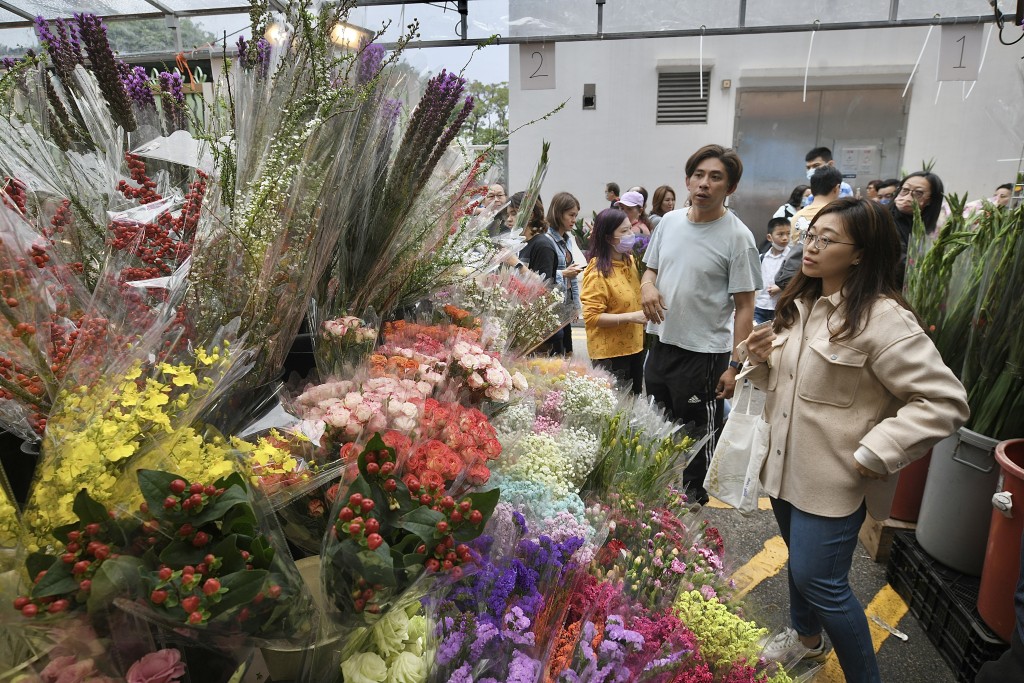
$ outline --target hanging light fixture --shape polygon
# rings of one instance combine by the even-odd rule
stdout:
[[[345,49],[358,49],[362,41],[369,41],[373,36],[372,32],[364,28],[351,24],[340,22],[334,26],[331,32],[330,37],[333,43]]]

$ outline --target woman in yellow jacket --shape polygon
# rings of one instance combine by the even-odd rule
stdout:
[[[583,273],[581,295],[582,312],[586,328],[588,353],[594,365],[608,370],[636,394],[642,392],[644,355],[644,326],[647,321],[640,304],[640,280],[632,254],[635,237],[629,220],[625,213],[617,209],[605,209],[595,218],[587,266]]]

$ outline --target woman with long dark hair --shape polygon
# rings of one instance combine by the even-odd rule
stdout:
[[[594,365],[608,370],[636,394],[642,392],[644,353],[644,326],[647,320],[641,308],[639,273],[631,255],[635,237],[627,214],[617,209],[604,209],[595,219],[588,256],[588,264],[583,274],[581,297],[583,313],[586,328],[588,353]]]
[[[901,182],[895,198],[889,206],[897,229],[901,245],[900,261],[897,267],[898,281],[902,287],[905,268],[907,251],[914,224],[914,208],[915,204],[919,207],[926,234],[929,238],[934,237],[938,229],[938,220],[942,211],[944,187],[940,178],[932,172],[920,171],[909,174]]]
[[[542,275],[554,283],[556,278],[558,259],[554,243],[548,238],[542,201],[539,196],[531,210],[531,214],[526,223],[523,234],[526,243],[519,252],[519,260],[530,269]],[[510,198],[510,202],[506,212],[506,227],[510,228],[515,225],[518,213],[523,209],[522,204],[525,199],[525,192],[517,192]]]
[[[676,200],[676,195],[674,189],[667,185],[661,185],[654,191],[650,216],[650,220],[652,225],[652,229],[657,226],[663,216],[669,212],[675,210]]]
[[[739,346],[747,365],[736,380],[745,378],[766,392],[765,417],[771,428],[769,451],[759,476],[789,551],[790,627],[766,645],[766,656],[778,656],[799,641],[809,650],[804,657],[822,660],[827,654],[822,629],[828,634],[849,683],[880,682],[878,667],[864,611],[851,589],[848,576],[860,528],[868,512],[876,519],[887,519],[900,471],[966,422],[968,415],[966,392],[942,359],[898,289],[896,269],[901,249],[895,225],[886,207],[871,201],[848,198],[830,202],[815,216],[805,233],[803,265],[781,296],[773,326],[756,330]]]
[[[777,218],[782,217],[791,220],[796,213],[802,207],[804,199],[810,195],[810,186],[802,184],[794,187],[787,201],[776,210],[772,217]]]

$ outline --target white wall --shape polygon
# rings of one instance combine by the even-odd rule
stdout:
[[[736,93],[738,88],[801,88],[811,33],[792,33],[705,37],[703,59],[712,65],[708,123],[704,125],[655,125],[658,60],[687,60],[695,63],[699,55],[699,38],[669,38],[557,44],[556,90],[520,90],[519,46],[510,46],[510,121],[513,128],[545,114],[567,99],[566,109],[513,135],[510,146],[510,192],[523,189],[534,170],[542,138],[552,142],[550,167],[542,194],[545,199],[559,191],[570,191],[580,199],[585,214],[605,207],[603,192],[606,181],[617,181],[623,188],[640,184],[652,192],[660,184],[671,184],[684,198],[684,160],[699,146],[712,142],[732,146],[734,139]],[[960,83],[947,82],[939,88],[935,78],[940,28],[934,29],[907,97],[909,110],[903,165],[906,171],[918,170],[921,160],[935,159],[935,171],[945,182],[947,191],[968,192],[972,197],[989,196],[998,184],[1013,181],[1024,140],[1024,93],[1020,49],[1001,46],[993,34],[978,82],[966,101]],[[810,86],[904,85],[928,33],[927,27],[821,32],[814,37]],[[582,111],[583,83],[596,83],[597,110]],[[721,89],[722,79],[732,79],[730,90]],[[801,181],[798,168],[794,170],[794,184]]]

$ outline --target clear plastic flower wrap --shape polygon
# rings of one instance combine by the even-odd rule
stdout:
[[[466,280],[461,286],[451,288],[444,293],[449,302],[472,313],[483,321],[484,341],[498,349],[517,355],[526,355],[533,351],[556,331],[570,322],[572,312],[565,304],[563,292],[554,290],[542,276],[529,270],[501,268]]]
[[[63,549],[33,553],[25,563],[32,587],[16,601],[27,624],[82,617],[111,639],[107,651],[153,651],[153,643],[169,644],[184,653],[212,652],[232,663],[224,679],[247,658],[247,651],[256,645],[307,645],[319,629],[318,614],[313,608],[311,598],[288,552],[287,544],[267,501],[237,471],[221,478],[189,481],[170,471],[139,469],[136,486],[143,502],[136,507],[127,507],[127,498],[108,508],[94,500],[86,488],[76,494],[72,521],[53,532]],[[204,667],[204,659],[192,659],[191,666]],[[140,630],[150,635],[139,645]]]
[[[236,340],[234,326],[223,330],[210,343],[168,358],[152,355],[165,339],[165,328],[157,325],[135,345],[103,359],[103,364],[89,368],[89,382],[68,381],[80,375],[69,371],[46,426],[41,457],[25,516],[26,528],[32,533],[32,542],[44,547],[53,541],[52,531],[68,522],[73,500],[81,488],[89,488],[100,503],[125,502],[138,494],[134,474],[134,468],[169,463],[170,467],[187,477],[224,475],[232,471],[232,460],[226,440],[216,432],[206,434],[201,426],[192,426],[195,419],[249,369],[248,354]]]
[[[308,302],[337,250],[344,253],[353,247],[345,232],[344,218],[351,211],[362,211],[371,196],[378,150],[388,159],[386,140],[394,120],[384,84],[375,76],[380,64],[364,80],[353,78],[357,55],[332,51],[330,35],[345,18],[346,5],[335,5],[318,12],[305,0],[289,5],[286,20],[289,31],[280,44],[271,45],[264,40],[240,41],[241,58],[215,84],[215,90],[229,105],[212,109],[203,139],[209,144],[219,172],[201,218],[192,267],[195,283],[189,307],[200,334],[240,315],[243,329],[260,344],[259,365],[251,380],[257,385],[277,376],[301,323]],[[357,304],[331,309],[323,292],[315,295],[327,318],[345,309],[364,310]]]
[[[313,300],[310,305],[309,320],[314,356],[319,377],[323,380],[339,378],[345,376],[364,364],[377,345],[380,334],[380,319],[371,309],[363,313],[361,317],[347,315],[326,319],[321,318],[319,308]]]
[[[357,472],[353,480],[342,483],[331,512],[332,528],[325,537],[322,553],[322,579],[330,614],[344,632],[371,625],[389,612],[423,573],[461,575],[463,565],[470,557],[467,543],[480,535],[498,500],[499,490],[478,491],[472,481],[470,451],[458,455],[438,439],[413,443],[407,439],[387,434],[374,437],[356,458]]]

